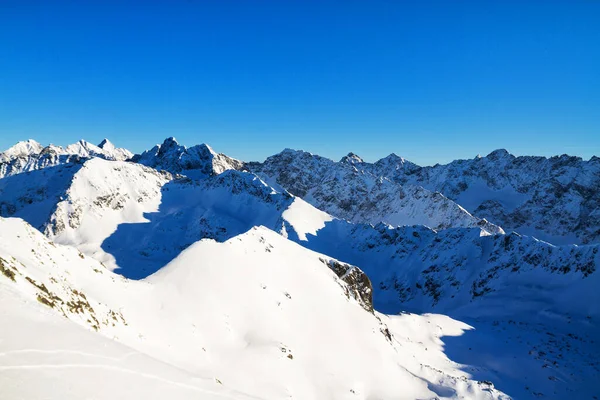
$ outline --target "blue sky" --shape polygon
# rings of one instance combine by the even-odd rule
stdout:
[[[64,145],[82,138],[96,143],[106,136],[116,144],[139,152],[172,135],[185,145],[206,142],[219,151],[244,160],[260,160],[287,147],[302,149],[337,159],[351,150],[371,162],[392,152],[423,165],[486,154],[499,147],[516,154],[549,155],[567,153],[587,158],[600,152],[600,2],[594,1],[308,1],[101,1],[0,1],[0,145],[2,149],[27,138]]]

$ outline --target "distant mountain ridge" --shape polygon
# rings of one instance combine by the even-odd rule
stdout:
[[[431,190],[438,191],[463,206],[474,215],[487,219],[507,229],[519,231],[556,244],[579,243],[600,243],[600,158],[594,156],[586,161],[579,157],[563,155],[551,157],[515,156],[502,148],[485,156],[467,160],[457,160],[445,165],[436,165],[431,167],[395,168],[393,164],[377,172],[401,184],[417,184]]]
[[[263,163],[247,163],[246,168],[259,176],[274,187],[280,187],[301,198],[331,215],[357,223],[366,223],[375,224],[382,222],[393,225],[426,225],[436,229],[445,229],[451,227],[480,227],[491,233],[504,233],[501,228],[487,221],[473,216],[459,205],[439,193],[434,193],[417,185],[401,185],[383,176],[377,176],[356,166],[364,164],[360,158],[351,155],[338,163],[323,157],[306,152],[287,149],[282,152],[269,158]]]
[[[132,161],[160,170],[164,170],[176,174],[183,174],[197,179],[219,174],[227,170],[234,169],[239,170],[243,168],[243,162],[229,157],[223,154],[214,152],[212,148],[205,144],[196,145],[188,148],[179,144],[173,136],[165,140],[162,144],[154,146],[153,148],[133,157]]]
[[[333,216],[361,223],[389,223],[393,225],[424,224],[436,229],[458,226],[486,226],[489,232],[501,232],[497,226],[537,237],[555,244],[584,243],[600,243],[600,171],[600,158],[594,156],[589,160],[564,155],[552,157],[514,156],[502,148],[485,156],[467,160],[457,160],[445,165],[421,167],[393,153],[373,163],[368,163],[354,153],[350,153],[338,162],[302,151],[287,149],[263,162],[244,162],[216,152],[206,144],[189,147],[182,146],[172,136],[159,145],[138,155],[116,147],[106,139],[98,147],[83,140],[65,148],[51,145],[45,147],[32,140],[21,142],[0,154],[0,177],[7,176],[66,163],[76,163],[88,158],[98,157],[110,160],[130,160],[157,169],[198,179],[216,175],[230,169],[251,171],[273,186],[298,196]]]
[[[63,164],[73,163],[77,163],[84,159],[92,158],[96,157],[116,161],[122,161],[130,159],[134,154],[124,148],[116,148],[108,139],[104,139],[98,146],[92,144],[84,140],[81,140],[64,148],[60,146],[51,145],[43,146],[39,143],[31,139],[26,141],[20,142],[5,151],[0,153],[0,178]]]

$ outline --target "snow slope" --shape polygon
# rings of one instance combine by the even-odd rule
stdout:
[[[336,220],[327,223],[315,236],[307,235],[308,241],[302,244],[307,247],[360,267],[372,280],[374,308],[392,314],[404,311],[441,313],[466,322],[473,328],[460,337],[444,339],[447,353],[452,359],[465,364],[465,370],[478,380],[494,382],[497,388],[517,398],[589,398],[598,391],[595,383],[600,375],[600,325],[600,298],[598,292],[600,285],[600,246],[556,246],[514,233],[503,235],[488,235],[480,229],[456,228],[436,232],[420,226],[394,228],[381,224],[376,226],[351,224],[344,221]]]
[[[194,244],[161,271],[144,281],[130,281],[108,271],[98,262],[69,247],[56,245],[20,219],[0,219],[0,301],[3,305],[0,320],[4,329],[0,346],[0,393],[3,398],[46,398],[75,399],[91,396],[95,398],[160,398],[168,393],[170,398],[348,399],[397,398],[499,398],[503,396],[488,383],[477,383],[444,355],[439,337],[444,333],[458,335],[468,326],[442,317],[443,328],[429,324],[441,318],[425,316],[393,319],[367,311],[349,294],[348,287],[326,265],[331,259],[305,249],[264,228],[257,228],[220,244],[208,239]],[[398,337],[387,328],[388,323],[403,334]]]

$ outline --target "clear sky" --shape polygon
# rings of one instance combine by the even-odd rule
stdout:
[[[423,165],[486,154],[499,147],[516,154],[552,155],[565,153],[587,157],[600,154],[600,1],[484,1],[242,1],[56,1],[0,0],[0,150],[27,138],[64,145],[82,138],[97,143],[104,137],[137,153],[172,135],[186,146],[206,142],[218,151],[246,160],[260,160],[287,147],[306,150],[336,159],[352,150],[371,162],[392,152]]]

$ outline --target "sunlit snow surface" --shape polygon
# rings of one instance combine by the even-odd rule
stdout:
[[[557,246],[521,234],[540,233],[549,242],[570,243],[589,238],[595,225],[594,197],[584,198],[575,191],[595,186],[596,158],[586,162],[572,158],[515,158],[500,150],[480,159],[458,161],[447,166],[421,168],[393,154],[371,165],[352,154],[337,163],[303,152],[285,151],[261,165],[246,166],[203,145],[186,148],[171,138],[144,155],[146,166],[118,160],[131,154],[104,141],[99,147],[83,141],[64,149],[31,141],[19,143],[0,159],[0,213],[24,219],[0,219],[0,399],[231,398],[287,399],[516,398],[592,398],[599,374],[600,255],[598,245]],[[328,268],[331,258],[360,267],[371,278],[375,314],[370,313],[350,294],[353,289]],[[504,235],[502,229],[475,216],[478,203],[535,218],[543,205],[547,225],[533,224]],[[560,199],[535,195],[536,180],[562,193],[561,185],[570,187]],[[573,229],[566,221],[587,221],[585,229]],[[414,186],[418,182],[449,197]],[[532,173],[517,174],[524,167]]]
[[[1,326],[5,326],[0,344],[0,388],[5,398],[127,398],[136,397],[161,398],[168,392],[170,398],[291,398],[308,399],[335,398],[426,398],[457,393],[475,398],[498,398],[502,395],[487,385],[470,380],[464,371],[444,355],[440,338],[445,328],[455,335],[466,325],[443,317],[400,316],[392,318],[367,312],[343,292],[344,284],[319,260],[323,256],[305,249],[264,228],[257,228],[222,243],[206,240],[196,243],[156,274],[143,281],[130,281],[112,273],[95,260],[81,255],[75,249],[52,244],[39,233],[18,219],[1,219],[0,254],[4,267],[14,271],[14,282],[6,276],[0,276]],[[88,305],[80,313],[68,304],[83,297]],[[53,306],[40,302],[36,296],[46,298]],[[386,336],[388,325],[392,335]]]

